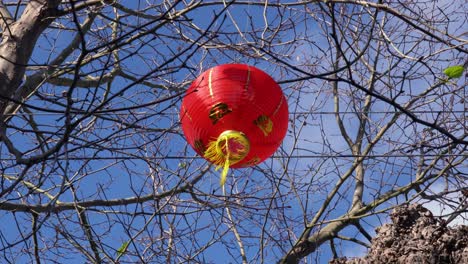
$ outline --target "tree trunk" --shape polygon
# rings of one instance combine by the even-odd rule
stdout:
[[[21,100],[23,98],[15,98],[14,95],[19,94],[19,88],[22,82],[26,70],[27,64],[30,58],[36,42],[43,30],[52,22],[60,1],[56,0],[34,0],[28,4],[20,18],[16,22],[12,19],[6,20],[8,23],[2,23],[3,31],[0,47],[0,116],[3,116],[6,107],[11,99]],[[2,5],[2,15],[9,13]]]

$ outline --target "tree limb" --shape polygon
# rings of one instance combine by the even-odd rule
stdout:
[[[117,199],[101,200],[98,199],[94,200],[78,202],[61,202],[57,201],[54,205],[46,204],[39,204],[35,205],[19,203],[13,203],[4,201],[0,203],[0,210],[13,211],[30,212],[32,211],[38,213],[54,213],[71,210],[75,210],[76,208],[80,208],[84,209],[92,207],[106,207],[127,205],[162,199],[171,196],[187,191],[190,187],[198,182],[206,173],[209,169],[208,165],[192,180],[177,188],[158,194],[150,194],[139,197],[133,197]]]
[[[3,32],[7,31],[9,35],[13,34],[11,32],[10,26],[13,21],[13,18],[11,14],[7,8],[5,6],[3,2],[3,0],[0,0],[0,28]],[[2,31],[1,33],[0,31],[0,37],[1,35]]]
[[[30,1],[25,8],[23,13],[19,20],[14,23],[10,26],[11,31],[3,32],[3,40],[0,44],[0,94],[4,97],[8,98],[12,96],[21,83],[29,60],[37,40],[41,34],[53,20],[58,6],[62,2],[59,0],[38,0],[36,1]],[[6,99],[0,99],[0,118],[3,118],[3,113],[8,103]]]

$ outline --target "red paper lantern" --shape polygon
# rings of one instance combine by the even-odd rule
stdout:
[[[288,109],[287,102],[278,84],[266,73],[252,66],[241,64],[224,64],[212,68],[206,71],[194,80],[183,98],[180,117],[183,131],[188,142],[198,154],[214,164],[219,168],[223,167],[221,185],[224,184],[229,167],[234,168],[253,166],[263,161],[272,155],[280,145],[286,133],[288,125]]]

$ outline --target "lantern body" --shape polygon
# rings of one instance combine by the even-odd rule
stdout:
[[[208,146],[218,139],[217,147],[222,149],[225,156],[227,147],[231,153],[228,158],[233,160],[229,167],[236,168],[256,165],[272,155],[280,145],[286,133],[288,125],[288,109],[287,102],[278,84],[268,75],[255,67],[243,64],[223,64],[207,70],[194,80],[183,98],[180,116],[182,128],[188,142],[197,153],[219,166],[223,165],[207,155]],[[229,131],[234,131],[235,137],[240,139],[232,144],[227,145],[227,140],[219,141],[220,137],[229,133]],[[235,146],[238,141],[241,146]]]

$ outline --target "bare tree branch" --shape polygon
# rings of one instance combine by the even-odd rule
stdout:
[[[13,18],[11,14],[5,6],[3,1],[4,0],[0,1],[0,28],[3,32],[2,31],[2,35],[6,30],[7,34],[13,35],[12,34],[10,27],[11,23],[13,22]]]
[[[468,156],[466,100],[466,51],[464,1],[350,1],[346,0],[277,2],[269,1],[102,1],[0,0],[0,200],[0,263],[76,262],[201,263],[211,262],[276,263],[319,263],[344,256],[348,247],[368,247],[373,229],[385,222],[389,211],[402,204],[427,203],[445,210],[433,213],[450,225],[467,219],[465,190],[468,177],[464,165]],[[253,167],[233,169],[224,189],[219,186],[219,173],[206,166],[206,161],[187,144],[180,122],[180,106],[186,90],[201,73],[214,66],[227,63],[243,63],[259,67],[281,85],[289,110],[288,132],[282,144],[271,158]],[[243,117],[237,121],[255,127],[254,123]],[[212,129],[222,130],[227,123],[219,122]],[[238,78],[237,73],[225,72],[227,78]],[[210,113],[200,108],[200,117]],[[248,110],[256,105],[240,105]],[[251,83],[252,90],[262,83]]]

